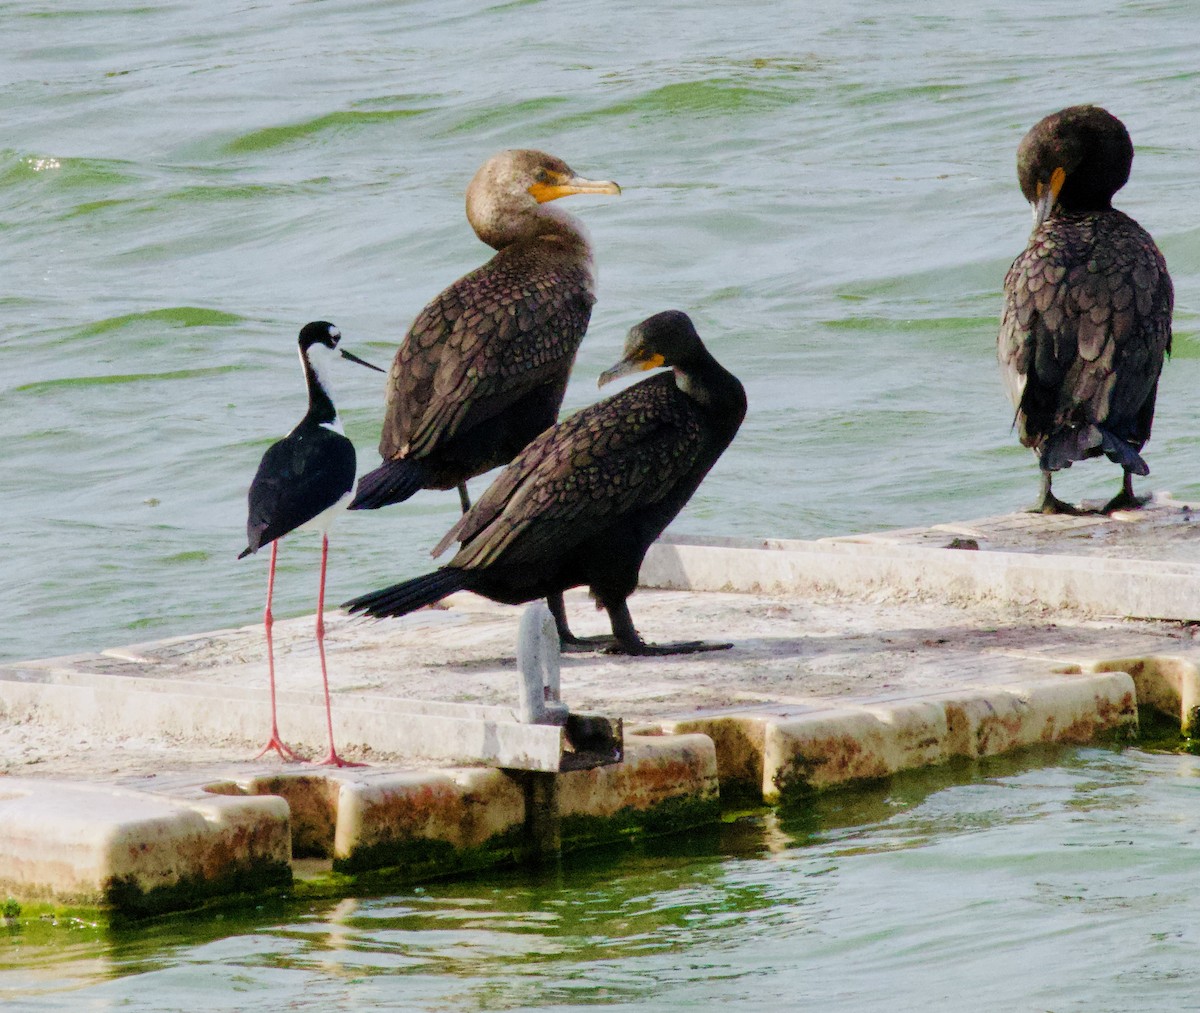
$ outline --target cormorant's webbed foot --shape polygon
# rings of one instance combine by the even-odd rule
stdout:
[[[585,653],[603,651],[610,651],[618,645],[616,639],[610,635],[602,635],[586,637],[579,637],[572,635],[568,638],[560,638],[561,651],[566,654]]]
[[[1051,472],[1047,470],[1042,470],[1041,486],[1038,500],[1024,512],[1050,515],[1061,514],[1079,516],[1088,512],[1063,501],[1054,496],[1051,490]]]
[[[1101,508],[1100,513],[1109,514],[1119,510],[1132,510],[1141,508],[1151,500],[1149,496],[1139,497],[1134,494],[1132,486],[1132,477],[1130,472],[1126,471],[1124,475],[1122,490]]]
[[[632,641],[617,641],[610,647],[604,653],[637,656],[660,656],[697,653],[731,649],[733,643],[715,643],[700,641],[686,641],[651,644],[643,641],[638,636]]]
[[[729,649],[734,645],[730,643],[713,643],[701,641],[688,641],[654,644],[649,644],[642,640],[634,627],[626,602],[622,600],[614,604],[605,604],[612,624],[615,645],[605,650],[609,653],[636,656],[660,656],[676,654],[687,654]]]
[[[1060,500],[1052,494],[1047,494],[1026,510],[1026,512],[1053,515],[1057,514],[1079,516],[1089,512],[1081,509],[1069,503]]]
[[[610,649],[617,643],[616,638],[611,635],[580,637],[573,634],[570,629],[566,618],[565,607],[562,592],[547,595],[547,604],[555,621],[560,643],[560,648],[563,653],[584,653]]]

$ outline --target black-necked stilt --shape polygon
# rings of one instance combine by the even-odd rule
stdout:
[[[348,506],[355,481],[356,455],[352,443],[344,434],[331,397],[328,370],[337,355],[378,371],[383,370],[338,347],[341,332],[332,324],[322,320],[306,324],[298,336],[299,353],[308,391],[309,403],[307,414],[287,436],[272,445],[263,456],[248,494],[247,548],[237,558],[243,558],[270,542],[271,550],[264,618],[270,682],[271,728],[269,740],[255,758],[273,749],[286,760],[302,759],[281,740],[277,726],[271,607],[279,538],[295,530],[320,530],[322,547],[316,619],[316,635],[324,684],[329,748],[321,764],[348,765],[335,751],[324,645],[323,611],[328,547],[328,531],[335,517]]]

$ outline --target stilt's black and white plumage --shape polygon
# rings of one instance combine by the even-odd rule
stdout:
[[[324,685],[329,745],[323,764],[347,765],[335,751],[324,647],[324,594],[328,548],[328,531],[335,517],[348,506],[354,486],[357,458],[352,443],[344,434],[330,394],[329,368],[338,356],[382,372],[379,368],[338,347],[341,332],[325,320],[308,323],[299,334],[299,352],[310,401],[306,415],[288,435],[271,446],[263,456],[248,494],[247,546],[238,557],[243,558],[269,543],[271,550],[264,617],[270,682],[271,734],[258,757],[273,749],[287,761],[301,758],[280,739],[277,724],[271,605],[279,539],[295,530],[317,530],[322,534],[322,551],[316,621],[316,633]]]

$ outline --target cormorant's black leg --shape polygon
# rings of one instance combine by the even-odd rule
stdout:
[[[1031,513],[1081,515],[1083,511],[1066,502],[1060,500],[1052,494],[1051,489],[1052,471],[1042,469],[1041,474],[1041,484],[1038,501],[1026,511]]]
[[[471,507],[471,502],[468,493],[466,482],[464,481],[459,483],[457,487],[459,494],[462,513],[467,513]]]
[[[605,607],[609,614],[616,643],[607,652],[643,656],[650,656],[695,653],[727,649],[732,647],[732,643],[712,643],[701,641],[693,641],[652,644],[648,644],[641,639],[633,625],[626,601],[623,599],[612,604],[606,603]]]
[[[1150,497],[1138,497],[1134,494],[1132,484],[1132,472],[1125,470],[1123,476],[1122,490],[1101,509],[1101,513],[1109,514],[1118,510],[1124,510],[1137,509],[1143,506],[1149,501]]]
[[[561,648],[564,653],[579,653],[610,648],[616,644],[615,637],[608,635],[592,637],[577,637],[571,632],[566,618],[564,598],[561,591],[547,595],[547,604],[555,621]]]

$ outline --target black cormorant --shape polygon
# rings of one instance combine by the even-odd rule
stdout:
[[[352,600],[345,607],[377,617],[402,615],[463,589],[512,605],[546,596],[564,645],[604,646],[615,652],[639,655],[685,653],[731,646],[698,642],[646,644],[634,628],[627,605],[648,547],[679,512],[737,432],[747,408],[743,385],[709,354],[685,312],[667,311],[648,318],[629,331],[623,360],[600,376],[600,384],[642,369],[672,367],[584,409],[541,434],[500,475],[435,548],[435,555],[457,540],[463,544],[452,560],[437,571]],[[597,603],[609,613],[613,636],[589,640],[573,637],[566,622],[562,591],[587,584]]]
[[[397,351],[389,377],[380,447],[383,464],[362,478],[350,509],[374,509],[405,500],[421,488],[459,489],[464,511],[468,506],[466,480],[512,460],[528,442],[556,421],[570,370],[587,326],[595,297],[592,253],[582,223],[550,202],[571,194],[619,194],[617,183],[580,178],[560,159],[536,150],[506,150],[492,157],[478,171],[466,191],[466,216],[479,238],[498,251],[487,263],[445,289],[420,313]]]
[[[1150,436],[1160,371],[1171,346],[1172,286],[1163,257],[1149,234],[1127,215],[1111,206],[1112,196],[1128,179],[1134,149],[1122,122],[1098,106],[1072,106],[1042,119],[1021,140],[1017,160],[1019,185],[1034,209],[1035,225],[1026,249],[1016,259],[1004,279],[1005,302],[998,340],[998,358],[1016,411],[1015,424],[1022,444],[1035,450],[1041,470],[1042,488],[1034,511],[1076,513],[1078,509],[1057,499],[1051,492],[1051,473],[1081,460],[1103,454],[1123,468],[1122,491],[1105,505],[1104,512],[1141,505],[1133,493],[1132,476],[1150,472],[1139,452]]]
[[[322,763],[348,765],[335,751],[325,658],[323,612],[329,529],[333,521],[348,505],[354,485],[356,456],[352,442],[344,435],[331,396],[328,369],[336,355],[378,371],[384,371],[339,347],[340,331],[326,320],[307,323],[298,336],[299,353],[308,391],[309,405],[305,417],[287,436],[270,446],[263,456],[248,493],[247,547],[238,556],[244,558],[269,543],[271,548],[264,619],[270,684],[271,729],[268,741],[257,756],[273,749],[286,760],[300,759],[280,738],[277,722],[271,607],[279,539],[296,530],[318,530],[323,537],[316,621],[316,634],[325,692],[329,749]]]

